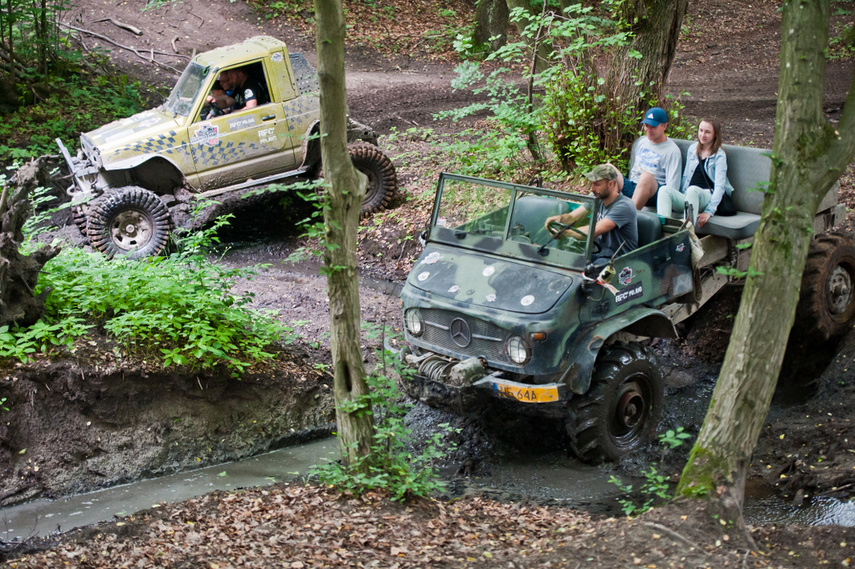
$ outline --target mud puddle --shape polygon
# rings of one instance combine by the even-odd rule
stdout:
[[[177,502],[218,490],[233,490],[264,485],[306,474],[312,465],[339,458],[337,440],[329,438],[301,445],[294,446],[235,462],[213,466],[54,500],[43,499],[0,510],[0,541],[19,540],[34,536],[44,537],[55,531],[65,531],[129,515],[141,510],[150,508],[161,502]]]
[[[227,491],[266,485],[306,474],[313,465],[338,458],[338,441],[330,438],[280,450],[232,463],[218,465],[55,500],[40,500],[0,510],[0,541],[10,542],[72,529],[121,518],[164,502],[174,503],[217,490]],[[626,485],[640,486],[643,479],[622,473],[616,465],[588,466],[560,452],[535,455],[519,455],[489,462],[480,475],[464,476],[451,472],[444,473],[450,493],[457,497],[476,494],[502,501],[511,500],[558,504],[600,515],[621,517],[621,500],[628,496],[610,480],[613,476]],[[747,524],[839,525],[855,528],[855,502],[845,502],[827,497],[817,497],[800,506],[795,506],[757,487],[749,487],[746,495],[745,516]]]

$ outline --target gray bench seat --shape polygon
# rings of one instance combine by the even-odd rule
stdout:
[[[702,228],[695,228],[698,235],[715,235],[736,240],[745,239],[753,236],[759,226],[766,188],[770,177],[771,165],[770,150],[730,145],[722,145],[727,155],[728,171],[728,178],[734,189],[732,197],[738,212],[735,216],[713,216]],[[694,141],[679,139],[672,139],[681,149],[684,166],[687,149]],[[682,218],[682,211],[673,211],[672,218]],[[631,164],[633,159],[638,140],[633,146]],[[647,207],[644,209],[655,212],[655,208]]]

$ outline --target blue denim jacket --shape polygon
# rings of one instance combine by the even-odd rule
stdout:
[[[705,171],[714,184],[714,189],[709,203],[704,212],[712,217],[715,213],[724,193],[732,194],[733,188],[727,179],[727,166],[726,155],[723,149],[719,148],[717,152],[705,160]],[[699,162],[697,151],[698,142],[694,142],[687,150],[686,159],[680,192],[685,194]]]

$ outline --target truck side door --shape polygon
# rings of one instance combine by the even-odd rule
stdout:
[[[242,68],[247,71],[250,79],[262,87],[265,95],[256,107],[231,110],[222,115],[205,119],[201,115],[190,126],[188,130],[191,151],[202,192],[293,169],[297,162],[282,104],[270,99],[276,93],[272,89],[262,60],[226,69]]]

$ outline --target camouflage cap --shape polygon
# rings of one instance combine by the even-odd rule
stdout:
[[[589,172],[583,175],[589,180],[592,181],[606,180],[617,181],[618,177],[618,173],[612,165],[608,164],[601,164],[596,166]]]

